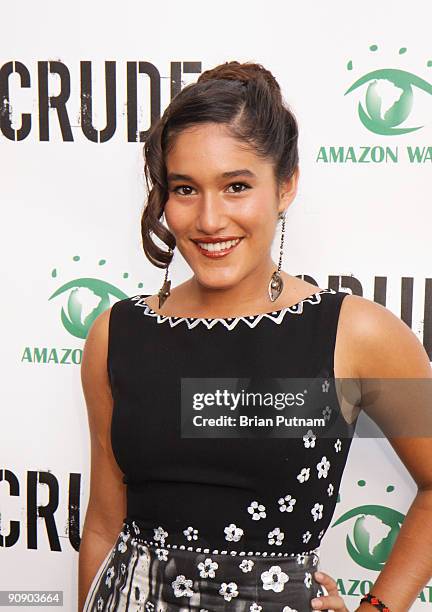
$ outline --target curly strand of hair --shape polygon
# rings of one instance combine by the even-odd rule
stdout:
[[[145,254],[152,264],[159,268],[166,268],[171,263],[176,242],[175,238],[160,220],[164,211],[164,206],[168,197],[165,176],[166,172],[162,149],[162,135],[166,122],[166,115],[165,113],[160,122],[156,123],[144,145],[144,154],[145,158],[144,173],[148,195],[147,202],[144,208],[141,220],[141,227],[142,243]],[[153,242],[152,235],[157,236],[171,251],[164,251]]]

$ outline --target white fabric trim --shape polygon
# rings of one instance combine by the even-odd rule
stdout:
[[[251,328],[255,328],[262,319],[267,318],[278,324],[282,322],[286,313],[303,314],[303,304],[306,302],[313,304],[319,304],[321,301],[321,295],[325,293],[336,293],[335,290],[327,288],[317,292],[290,306],[271,312],[254,315],[225,318],[195,318],[166,316],[155,312],[145,301],[146,298],[141,294],[131,297],[131,301],[135,302],[135,306],[143,308],[143,314],[156,318],[157,323],[165,323],[167,320],[172,328],[184,322],[185,322],[190,330],[201,323],[210,329],[219,323],[224,325],[228,330],[232,330],[241,320]]]

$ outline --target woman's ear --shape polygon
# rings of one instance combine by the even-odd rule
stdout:
[[[291,177],[283,182],[280,188],[279,196],[280,198],[280,204],[277,212],[285,211],[294,199],[297,193],[298,184],[300,171],[298,165],[293,173]]]

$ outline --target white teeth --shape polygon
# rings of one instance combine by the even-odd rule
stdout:
[[[211,252],[225,250],[237,244],[240,240],[241,239],[236,239],[236,240],[214,243],[204,243],[198,242],[199,246],[203,249]]]

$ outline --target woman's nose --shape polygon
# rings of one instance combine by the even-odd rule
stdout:
[[[225,207],[223,202],[219,196],[211,194],[208,194],[203,197],[197,210],[196,226],[198,230],[204,231],[207,233],[215,233],[226,225],[227,217]]]

